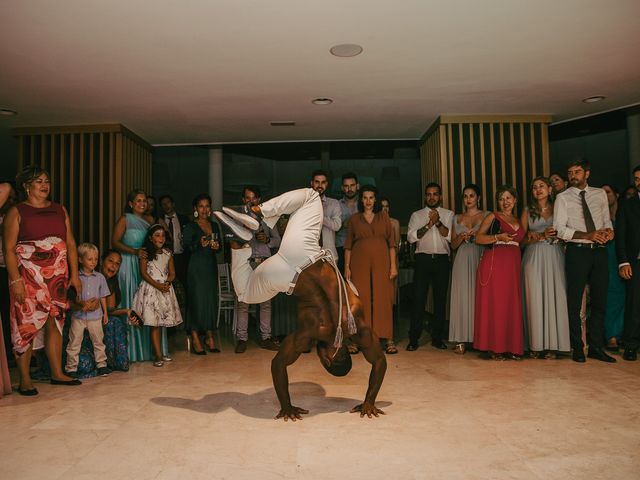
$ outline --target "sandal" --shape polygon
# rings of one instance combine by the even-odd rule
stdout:
[[[390,341],[391,342],[387,342],[385,352],[387,354],[397,354],[398,352],[398,350],[394,342]]]
[[[154,361],[153,364],[154,367],[162,367],[164,364],[165,363],[161,360],[157,360],[159,361]]]
[[[499,353],[493,353],[492,351],[491,356],[491,358],[494,360],[498,361],[502,361],[506,360],[505,356],[503,354]]]
[[[459,354],[465,354],[466,350],[465,344],[463,343],[458,343],[454,348],[454,353]]]

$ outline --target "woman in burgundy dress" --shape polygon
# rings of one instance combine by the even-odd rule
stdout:
[[[476,275],[476,288],[474,334],[474,348],[490,352],[493,359],[502,360],[507,356],[514,359],[520,359],[523,353],[523,331],[521,285],[521,257],[519,243],[523,240],[525,232],[515,212],[517,201],[517,193],[514,188],[506,185],[499,187],[496,193],[497,212],[489,213],[480,226],[476,238],[476,244],[490,246],[484,250]]]
[[[79,293],[81,289],[78,273],[78,262],[75,242],[67,213],[64,207],[49,200],[50,188],[50,177],[46,171],[36,166],[28,166],[16,177],[16,185],[24,201],[16,205],[9,210],[5,219],[4,244],[10,289],[10,322],[13,347],[20,375],[19,394],[30,396],[39,394],[32,384],[29,372],[31,352],[44,347],[51,367],[51,383],[58,385],[78,385],[82,383],[65,375],[61,367],[62,347],[62,332],[67,304],[67,287],[70,283]]]

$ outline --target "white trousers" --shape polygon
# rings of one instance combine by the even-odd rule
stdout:
[[[252,251],[248,244],[242,249],[232,249],[232,259],[231,272],[234,288],[239,301],[249,304],[262,303],[274,297],[277,293],[288,291],[299,269],[309,262],[309,259],[320,254],[319,239],[323,221],[323,212],[322,203],[317,192],[309,187],[287,192],[266,202],[261,205],[263,219],[269,227],[274,228],[280,216],[286,214],[290,216],[280,247],[277,253],[260,264],[254,271],[249,264]]]

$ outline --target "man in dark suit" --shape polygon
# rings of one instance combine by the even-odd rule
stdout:
[[[624,333],[625,350],[623,356],[625,360],[633,361],[637,360],[637,351],[640,344],[640,164],[633,169],[633,179],[636,189],[636,195],[621,202],[616,217],[616,251],[619,264],[619,273],[622,278],[627,281],[627,294]]]
[[[183,248],[182,241],[182,233],[189,220],[187,216],[177,213],[175,209],[175,204],[171,195],[166,194],[159,197],[159,203],[164,213],[160,218],[165,221],[170,237],[167,242],[167,246],[171,249],[173,254],[176,277],[186,292],[187,288],[186,282],[188,261],[188,252]]]

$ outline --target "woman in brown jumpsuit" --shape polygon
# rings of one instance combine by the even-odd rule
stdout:
[[[357,289],[363,306],[365,322],[381,340],[386,341],[386,353],[391,354],[398,353],[393,340],[393,318],[392,314],[393,292],[393,279],[397,277],[396,248],[391,224],[388,215],[381,211],[381,206],[377,199],[377,188],[368,184],[360,189],[359,212],[350,217],[345,248],[345,278],[351,280]]]

